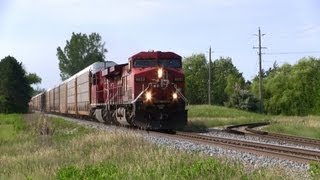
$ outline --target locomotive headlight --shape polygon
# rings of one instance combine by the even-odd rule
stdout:
[[[172,95],[172,97],[175,101],[178,97],[178,96],[176,92],[175,91]]]
[[[163,69],[161,68],[159,68],[157,72],[158,74],[158,78],[162,78],[163,74]]]
[[[147,101],[151,101],[152,97],[152,95],[150,91],[148,91],[146,92],[146,96],[145,96]]]

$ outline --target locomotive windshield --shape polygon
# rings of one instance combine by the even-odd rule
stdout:
[[[134,63],[134,67],[153,67],[157,66],[157,61],[155,60],[135,60]]]
[[[134,67],[140,68],[149,67],[153,67],[158,66],[170,68],[181,68],[181,60],[177,59],[166,59],[154,60],[149,59],[147,60],[135,60],[134,63]]]
[[[181,68],[181,61],[177,59],[165,59],[167,60],[160,59],[162,60],[158,60],[160,61],[158,62],[160,66],[170,68]]]

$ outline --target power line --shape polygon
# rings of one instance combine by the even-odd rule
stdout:
[[[278,35],[279,38],[288,38],[288,37],[292,38],[292,36],[301,37],[305,36],[308,33],[312,32],[313,30],[317,30],[318,32],[318,28],[320,31],[320,25],[315,25],[307,27],[306,28],[294,31],[289,33],[287,32],[288,33],[283,33]]]
[[[267,55],[280,55],[295,54],[316,54],[320,53],[320,51],[299,51],[301,52],[297,51],[299,52],[278,52],[264,53]]]

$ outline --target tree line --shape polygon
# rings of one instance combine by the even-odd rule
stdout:
[[[236,108],[251,111],[258,111],[259,104],[258,95],[259,80],[257,76],[250,81],[246,81],[241,72],[234,66],[230,57],[221,57],[215,60],[209,65],[204,54],[196,54],[183,58],[183,67],[186,83],[185,92],[190,104],[208,104],[208,94],[210,93],[212,99],[211,104]],[[313,57],[305,57],[298,61],[295,65],[285,64],[279,67],[275,62],[273,67],[263,72],[263,99],[262,101],[264,113],[271,114],[297,115],[320,114],[320,59]],[[28,104],[30,97],[44,90],[38,88],[34,89],[31,85],[36,84],[41,82],[41,78],[34,73],[27,73],[24,69],[22,63],[19,63],[13,56],[8,56],[0,61],[0,113],[25,112],[28,110]],[[84,68],[93,63],[99,61],[105,61],[105,54],[107,50],[101,36],[97,33],[92,33],[88,35],[80,33],[72,33],[71,39],[66,41],[66,45],[62,48],[59,46],[57,50],[61,80],[65,80]],[[211,92],[208,92],[208,74],[209,66],[211,69]]]
[[[299,60],[297,64],[292,65],[288,64],[285,64],[280,67],[276,64],[271,68],[263,74],[263,92],[264,96],[263,101],[265,112],[272,114],[295,115],[303,115],[314,114],[319,115],[320,113],[320,58],[310,57],[306,57]],[[258,78],[253,79],[252,92],[257,96],[258,88]]]
[[[252,111],[256,111],[258,106],[258,101],[256,97],[250,92],[251,82],[248,81],[246,82],[243,76],[235,66],[234,66],[230,57],[221,57],[211,63],[211,90],[210,94],[212,99],[211,103],[215,105],[223,105],[228,107],[232,107]],[[209,65],[204,54],[196,54],[189,57],[184,58],[183,63],[183,69],[185,73],[186,87],[186,95],[188,99],[190,104],[207,104],[209,95],[208,88],[208,82],[209,78],[208,73],[209,69]]]
[[[295,65],[285,64],[279,67],[275,62],[273,67],[262,73],[263,81],[262,91],[263,95],[262,103],[263,105],[263,112],[268,114],[297,115],[320,114],[320,58],[310,57],[304,57],[298,61]],[[222,105],[239,109],[253,111],[258,111],[260,101],[257,99],[259,91],[259,79],[257,75],[252,81],[245,81],[244,77],[232,63],[232,59],[228,57],[226,58],[221,57],[210,64],[212,74],[211,75],[212,85],[211,90],[212,104],[217,105]],[[191,104],[208,104],[208,71],[209,65],[204,54],[196,54],[189,57],[184,58],[183,63],[183,68],[185,73],[186,85],[186,96]]]

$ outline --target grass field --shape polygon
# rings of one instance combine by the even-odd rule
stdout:
[[[19,119],[20,115],[15,114],[5,115],[0,114],[0,145],[1,145],[8,142],[14,141],[16,137],[19,132],[25,129],[25,125],[24,121],[20,118]]]
[[[302,117],[292,116],[276,116],[266,115],[233,109],[228,108],[220,106],[198,105],[189,105],[188,108],[188,118],[191,128],[204,128],[239,124],[255,122],[270,121],[271,125],[263,129],[274,132],[294,135],[315,138],[320,139],[320,116],[306,116]]]
[[[7,129],[5,133],[1,134],[0,159],[0,179],[269,179],[292,178],[284,175],[282,171],[278,169],[260,169],[247,173],[241,165],[236,163],[232,163],[222,159],[215,159],[199,154],[192,154],[157,146],[146,142],[141,138],[129,133],[125,134],[116,131],[110,132],[88,129],[78,125],[59,119],[33,115],[19,115],[0,115],[0,128]]]

